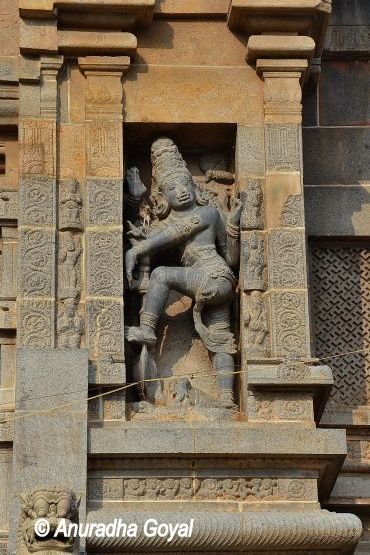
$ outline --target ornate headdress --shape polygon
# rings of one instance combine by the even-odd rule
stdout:
[[[191,175],[184,160],[181,155],[177,147],[171,139],[165,137],[161,137],[154,141],[151,148],[152,176],[154,184],[159,190],[163,191],[168,183],[175,178],[185,176],[192,180]]]

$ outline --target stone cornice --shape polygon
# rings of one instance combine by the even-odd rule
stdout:
[[[291,34],[311,37],[315,43],[315,57],[319,57],[322,51],[327,27],[331,10],[331,0],[231,0],[228,18],[228,25],[231,30],[242,32],[248,35],[268,34],[273,35],[280,34],[287,35]]]
[[[155,3],[155,0],[19,0],[19,7],[20,16],[24,19],[47,19],[55,17],[62,20],[65,23],[72,20],[74,28],[80,24],[84,28],[89,27],[112,28],[112,26],[122,30],[131,29],[135,27],[149,26],[152,20]]]

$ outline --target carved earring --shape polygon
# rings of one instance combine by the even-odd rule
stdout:
[[[163,219],[167,217],[170,211],[170,207],[165,196],[162,192],[158,191],[153,194],[151,198],[153,209],[154,214],[160,219]]]

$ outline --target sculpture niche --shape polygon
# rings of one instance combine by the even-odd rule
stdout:
[[[195,183],[176,145],[168,138],[160,138],[153,143],[151,150],[152,174],[152,207],[156,217],[149,222],[144,220],[138,226],[128,221],[130,229],[128,233],[133,246],[126,252],[126,276],[130,288],[138,290],[144,296],[139,325],[126,328],[126,339],[141,349],[138,364],[137,380],[154,377],[156,370],[152,352],[157,340],[156,329],[159,318],[164,312],[172,289],[194,300],[193,315],[195,329],[211,355],[219,387],[219,397],[213,405],[224,410],[237,410],[234,398],[234,356],[236,352],[235,340],[230,327],[230,307],[235,295],[236,279],[231,268],[237,268],[239,261],[239,224],[242,205],[240,199],[234,199],[231,209],[227,215],[208,203],[202,192]],[[147,190],[140,180],[137,168],[133,168],[127,172],[131,210],[137,205]],[[181,266],[158,266],[150,273],[150,258],[159,251],[172,252],[176,247],[179,252]],[[154,396],[149,395],[144,383],[139,392],[141,401],[163,403],[161,387],[157,387]],[[181,399],[173,405],[189,405],[191,398],[200,397],[188,394],[189,388],[182,388]],[[151,409],[141,403],[142,411]],[[135,277],[135,271],[138,267],[139,277]]]

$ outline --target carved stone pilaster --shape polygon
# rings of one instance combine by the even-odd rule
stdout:
[[[124,362],[113,364],[113,359],[123,360],[124,347],[123,342],[124,333],[123,312],[123,246],[122,241],[123,231],[122,208],[123,186],[123,149],[122,145],[123,93],[121,80],[123,74],[129,67],[131,60],[127,57],[98,57],[92,56],[78,59],[80,70],[85,78],[85,131],[86,153],[86,251],[85,255],[86,281],[84,287],[86,291],[87,319],[86,334],[87,344],[95,371],[90,374],[90,380],[101,383],[121,383],[125,381],[125,373]]]
[[[20,117],[21,169],[20,183],[18,289],[18,346],[41,348],[54,347],[55,341],[56,259],[56,215],[57,193],[56,187],[57,171],[57,138],[58,76],[63,63],[63,56],[42,56],[32,64],[28,71],[21,70],[20,81],[20,92],[21,104]]]

